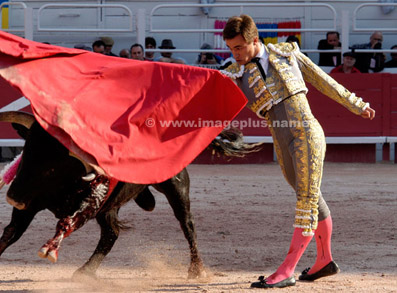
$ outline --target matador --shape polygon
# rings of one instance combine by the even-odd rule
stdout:
[[[301,52],[296,43],[262,44],[259,40],[258,31],[252,18],[246,14],[230,18],[223,31],[223,38],[236,61],[221,72],[234,80],[247,97],[248,101],[247,107],[256,113],[258,117],[266,120],[273,138],[277,158],[285,178],[295,191],[297,199],[295,211],[294,232],[287,256],[276,272],[266,278],[261,276],[258,282],[252,283],[250,287],[267,288],[295,286],[294,270],[299,260],[314,235],[317,246],[317,257],[314,266],[303,271],[298,279],[310,281],[338,273],[340,269],[333,260],[331,250],[332,221],[329,209],[320,191],[326,145],[323,129],[311,112],[306,95],[308,90],[304,81],[309,82],[321,92],[347,108],[352,112],[365,118],[374,119],[375,112],[368,104],[339,84]]]

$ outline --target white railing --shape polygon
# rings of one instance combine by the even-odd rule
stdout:
[[[39,8],[37,18],[37,30],[41,32],[47,31],[66,32],[130,32],[134,31],[133,22],[133,14],[129,8],[125,5],[119,4],[79,4],[56,3],[52,4],[45,4]],[[212,8],[238,8],[242,14],[246,8],[265,7],[278,7],[287,9],[288,7],[319,8],[323,8],[330,12],[330,18],[326,18],[333,24],[323,28],[259,29],[260,32],[320,32],[333,31],[337,30],[337,22],[341,22],[342,34],[341,32],[342,50],[321,51],[314,49],[303,49],[302,51],[307,53],[330,52],[343,52],[348,50],[349,38],[350,28],[349,17],[345,24],[342,15],[338,20],[335,8],[329,4],[325,3],[317,3],[327,1],[319,1],[316,3],[296,3],[288,1],[281,3],[242,3],[200,4],[163,4],[155,6],[151,11],[149,15],[150,27],[150,33],[184,33],[188,32],[195,33],[212,33],[221,32],[221,29],[215,29],[211,28],[203,29],[190,29],[186,28],[180,29],[166,29],[154,27],[153,20],[160,9],[195,8],[193,7],[201,8],[205,7]],[[129,20],[126,28],[106,28],[102,27],[90,28],[67,28],[54,25],[54,27],[43,27],[43,11],[56,8],[96,8],[98,11],[106,8],[119,8],[126,12],[124,16]],[[2,30],[9,32],[24,32],[26,38],[33,39],[33,18],[32,8],[27,6],[24,2],[4,2],[0,4],[0,9],[7,5],[12,6],[21,6],[25,13],[23,28],[11,28]],[[377,27],[367,28],[357,27],[357,21],[359,21],[359,11],[368,6],[397,6],[397,3],[361,3],[366,1],[362,1],[354,10],[352,19],[353,25],[351,32],[366,32],[378,30],[385,32],[397,32],[397,26],[378,28]],[[139,15],[137,15],[136,26],[136,32],[139,36],[138,41],[141,42],[144,38],[146,24],[145,20],[139,21]],[[72,13],[61,13],[65,18],[68,17],[72,20],[80,16],[80,12]],[[99,26],[103,25],[102,12],[97,14]],[[141,16],[141,20],[145,19],[145,15]],[[386,53],[391,51],[381,50]],[[387,16],[391,21],[395,20]],[[354,3],[356,1],[346,1]]]
[[[155,6],[151,11],[150,16],[150,32],[153,33],[211,33],[222,32],[222,29],[157,29],[153,28],[153,24],[152,20],[156,15],[154,14],[157,10],[167,8],[186,8],[199,7],[197,8],[206,7],[210,8],[221,7],[228,7],[226,8],[235,7],[240,8],[240,14],[242,14],[245,7],[323,7],[328,9],[332,12],[333,22],[333,26],[326,28],[302,28],[294,29],[290,28],[276,29],[259,29],[258,32],[314,32],[335,31],[336,29],[337,16],[336,11],[331,5],[322,3],[290,3],[236,3],[214,4],[163,4]]]
[[[359,28],[357,26],[357,18],[358,13],[362,8],[372,6],[376,6],[380,7],[385,6],[397,6],[397,3],[366,3],[360,5],[356,7],[353,13],[353,31],[356,32],[372,32],[376,31],[387,32],[397,32],[397,24],[396,26],[395,24],[393,28],[384,28],[386,27],[381,28],[377,27]]]
[[[133,15],[131,11],[127,6],[120,4],[45,4],[39,8],[38,12],[37,21],[37,31],[68,32],[72,31],[75,32],[133,32]],[[54,8],[93,8],[97,9],[110,8],[120,8],[126,11],[129,22],[128,28],[115,28],[117,29],[109,28],[63,28],[59,27],[53,28],[46,28],[42,26],[42,14],[44,10]],[[66,17],[80,17],[80,14],[62,14]],[[103,17],[99,12],[97,15],[97,23],[102,23],[101,18]]]
[[[204,7],[213,8],[221,7],[228,8],[240,8],[240,14],[244,14],[244,8],[261,7],[282,7],[286,8],[297,7],[306,7],[310,8],[317,7],[327,8],[331,13],[331,17],[333,25],[329,27],[319,28],[280,28],[275,29],[267,28],[262,28],[258,29],[258,32],[320,32],[337,31],[337,14],[335,8],[328,4],[320,3],[295,3],[289,2],[287,3],[235,3],[213,4],[163,4],[155,6],[151,11],[149,15],[150,27],[150,33],[221,33],[223,29],[214,29],[210,28],[202,29],[189,29],[185,28],[171,29],[164,29],[154,28],[153,21],[156,16],[155,14],[159,9],[191,8],[195,7],[200,8]],[[190,49],[181,49],[175,48],[173,52],[185,53],[206,52],[229,53],[230,51],[226,49],[214,49],[210,50]],[[327,52],[327,53],[331,52],[342,53],[342,49],[329,50],[307,49],[302,49],[302,52],[308,53]],[[154,49],[146,51],[150,52],[166,52],[167,50]]]
[[[360,19],[358,17],[360,9],[361,10],[365,7],[372,7],[393,6],[397,6],[397,3],[365,3],[356,7],[353,12],[352,27],[352,31],[355,32],[371,32],[371,33],[376,31],[385,32],[397,32],[397,25],[394,25],[394,27],[386,28],[388,27],[381,27],[383,28],[375,27],[371,27],[361,28],[357,27],[357,23]],[[394,52],[397,50],[385,49],[356,49],[354,50],[358,53],[377,53],[375,52],[384,53],[389,53]]]

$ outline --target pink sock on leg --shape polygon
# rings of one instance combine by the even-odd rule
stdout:
[[[266,278],[266,284],[274,284],[292,276],[295,270],[297,264],[304,252],[307,246],[310,242],[313,236],[303,236],[302,233],[303,229],[299,228],[295,228],[288,253],[285,259],[275,273]]]
[[[315,232],[315,236],[317,249],[317,256],[315,264],[311,268],[307,274],[311,274],[315,273],[332,261],[331,246],[332,224],[332,219],[330,214],[326,219],[318,222],[318,226]]]

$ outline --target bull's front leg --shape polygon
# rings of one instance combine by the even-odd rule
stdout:
[[[42,246],[38,253],[39,256],[43,258],[47,258],[52,262],[56,262],[58,258],[58,252],[63,239],[69,236],[74,231],[80,228],[89,220],[95,217],[117,183],[114,179],[109,180],[106,176],[98,175],[90,184],[91,193],[83,200],[79,209],[71,216],[60,219],[57,224],[55,236]]]
[[[40,209],[19,210],[14,207],[12,213],[11,222],[4,229],[3,234],[0,239],[0,256],[5,250],[5,249],[17,241],[21,237],[28,227],[39,210]]]
[[[87,262],[73,274],[73,279],[78,280],[82,277],[84,278],[87,277],[96,278],[96,272],[105,257],[111,250],[118,237],[121,227],[118,221],[118,212],[119,208],[111,208],[113,209],[104,212],[103,209],[96,217],[97,221],[101,228],[101,235],[98,243],[96,248],[94,252]]]

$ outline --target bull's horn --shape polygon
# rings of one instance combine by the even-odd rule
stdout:
[[[70,151],[69,150],[69,155],[76,158],[77,159],[84,165],[86,171],[86,175],[82,177],[83,180],[88,181],[92,181],[96,176],[96,174],[100,174],[104,175],[105,173],[105,172],[102,168],[95,164],[88,163],[84,160],[74,153]]]
[[[0,112],[0,121],[20,124],[24,126],[29,129],[34,122],[36,121],[35,118],[32,114],[26,112],[12,111],[8,111],[4,112]]]
[[[90,172],[92,173],[89,173],[81,178],[84,179],[82,180],[89,182],[95,179],[96,175],[94,172]]]

